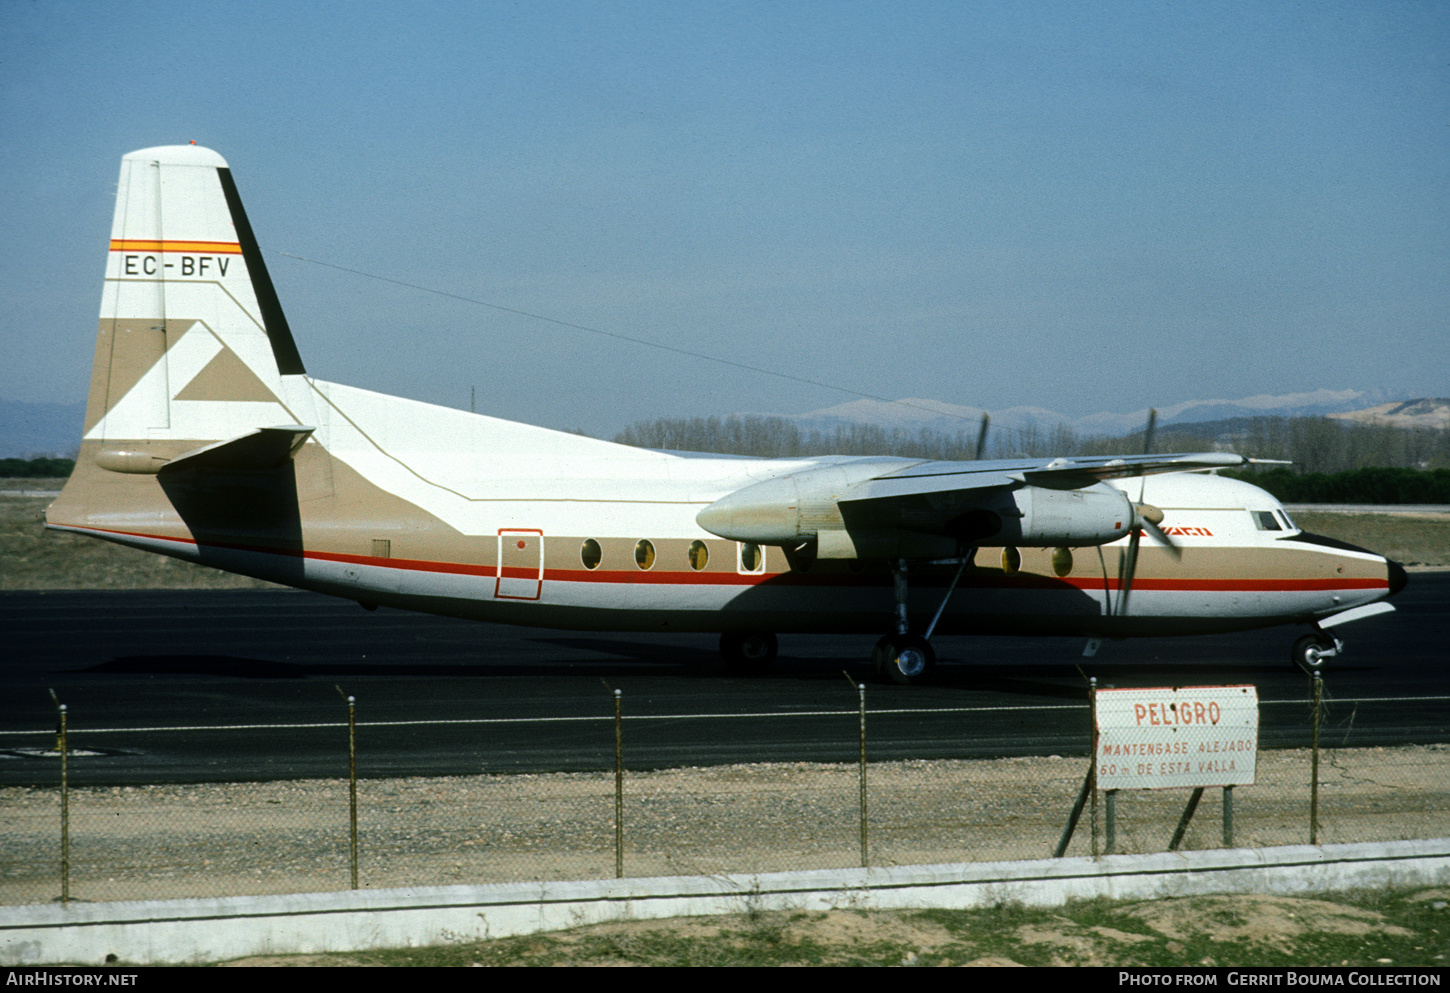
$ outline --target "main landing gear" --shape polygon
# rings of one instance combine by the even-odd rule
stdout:
[[[905,685],[922,680],[935,664],[935,654],[929,642],[923,637],[909,633],[884,636],[877,642],[872,654],[872,669],[874,674],[895,683]]]
[[[761,673],[768,669],[776,657],[778,650],[777,637],[771,632],[725,632],[720,639],[720,653],[728,668],[743,673]]]
[[[917,682],[928,676],[935,664],[935,653],[929,640],[951,596],[975,553],[974,547],[960,559],[950,560],[959,566],[953,579],[925,632],[917,635],[910,630],[907,600],[908,592],[906,559],[898,559],[891,564],[894,584],[896,631],[881,638],[874,647],[871,658],[873,675],[903,685]],[[727,632],[720,636],[720,651],[727,668],[744,673],[760,673],[767,670],[777,655],[777,640],[774,634],[766,632]]]
[[[894,683],[904,685],[918,682],[929,674],[935,663],[935,655],[929,640],[950,598],[975,552],[974,547],[959,560],[957,571],[925,633],[920,635],[910,632],[907,604],[908,591],[907,574],[908,566],[905,559],[898,559],[892,565],[895,604],[896,632],[883,637],[877,642],[872,654],[873,673]]]

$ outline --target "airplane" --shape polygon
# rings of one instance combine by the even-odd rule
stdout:
[[[1248,462],[1230,453],[985,460],[945,462],[893,457],[751,458],[641,449],[326,382],[308,375],[225,159],[194,144],[143,149],[123,156],[83,436],[74,472],[48,511],[46,525],[270,581],[378,605],[519,625],[586,630],[718,633],[725,661],[741,671],[763,671],[776,657],[780,632],[879,633],[871,667],[883,679],[910,684],[931,673],[935,633],[1076,636],[1091,655],[1104,640],[1308,625],[1291,658],[1310,672],[1341,651],[1337,626],[1394,610],[1385,600],[1405,587],[1405,569],[1373,552],[1301,531],[1270,493],[1213,472]]]

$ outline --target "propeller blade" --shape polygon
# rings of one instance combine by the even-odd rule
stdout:
[[[1162,529],[1157,522],[1144,519],[1139,521],[1143,528],[1168,550],[1175,560],[1182,560],[1182,550]]]
[[[974,458],[977,460],[982,460],[986,451],[986,444],[990,420],[990,415],[984,411],[977,441]]]
[[[1147,455],[1152,454],[1155,429],[1157,416],[1156,409],[1150,409],[1147,424],[1145,428],[1144,439],[1143,454]]]
[[[1126,616],[1128,604],[1137,563],[1138,551],[1141,531],[1136,526],[1132,532],[1125,557],[1121,562],[1120,568],[1121,586],[1117,612],[1118,616]]]
[[[1156,409],[1150,408],[1147,422],[1144,433],[1144,456],[1152,453],[1153,437],[1157,418]],[[1143,505],[1146,483],[1146,474],[1140,477],[1140,491],[1137,504]]]
[[[1152,534],[1156,540],[1168,548],[1176,559],[1181,559],[1181,550],[1161,528],[1165,515],[1161,509],[1155,506],[1143,503],[1134,505],[1137,525]]]
[[[1144,503],[1146,476],[1141,476],[1139,497],[1134,507],[1135,518],[1126,556],[1121,573],[1122,582],[1118,612],[1119,616],[1126,616],[1129,598],[1136,570],[1140,540],[1143,530],[1149,530],[1177,556],[1182,554],[1158,526],[1165,516],[1160,509]],[[1144,434],[1144,455],[1151,454],[1157,416],[1156,409],[1150,408]]]

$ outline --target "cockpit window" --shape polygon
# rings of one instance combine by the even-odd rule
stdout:
[[[1284,530],[1272,511],[1250,511],[1253,518],[1257,529],[1263,531],[1277,531]]]
[[[1280,509],[1275,512],[1276,514],[1287,530],[1298,530],[1297,526],[1293,523],[1286,510]]]

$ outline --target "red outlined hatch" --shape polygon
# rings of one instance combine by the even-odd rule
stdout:
[[[498,534],[498,573],[495,594],[497,599],[540,600],[544,565],[543,558],[543,531],[535,529],[499,529]]]

